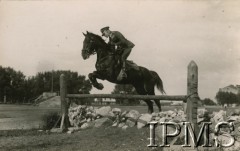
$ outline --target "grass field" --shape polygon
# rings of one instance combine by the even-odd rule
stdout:
[[[0,132],[0,150],[30,150],[28,151],[35,150],[43,151],[48,150],[53,150],[60,151],[58,150],[69,151],[73,150],[90,151],[101,151],[126,150],[124,151],[131,150],[137,151],[142,150],[152,150],[146,146],[149,144],[148,136],[149,138],[149,133],[148,128],[138,130],[134,128],[128,129],[124,131],[118,128],[107,127],[109,128],[96,128],[84,130],[71,134],[46,134],[45,132],[29,131],[22,131],[4,132]]]
[[[130,128],[126,130],[123,130],[119,128],[107,127],[102,128],[96,128],[84,130],[71,134],[61,133],[63,134],[50,133],[45,131],[31,130],[0,130],[0,150],[16,150],[21,151],[30,150],[28,151],[37,150],[42,151],[49,150],[53,150],[60,151],[58,150],[69,151],[73,150],[88,151],[114,151],[112,150],[137,151],[161,150],[161,148],[152,149],[147,147],[149,143],[148,136],[149,138],[149,128],[144,128],[139,130],[135,128]],[[24,124],[37,125],[40,120],[40,117],[48,112],[56,112],[60,110],[55,108],[50,109],[46,108],[41,108],[34,106],[27,106],[5,105],[0,105],[0,127],[5,124],[7,119],[11,119],[12,123],[10,122],[9,128],[24,125]],[[113,106],[118,107],[124,110],[136,109],[141,113],[146,113],[148,107],[144,106]],[[206,107],[210,112],[215,111],[222,109],[221,107]],[[163,110],[172,110],[180,107],[173,106],[169,107],[163,106]],[[233,110],[235,108],[229,108],[228,112]],[[158,144],[161,144],[160,139]],[[19,121],[16,119],[21,119]]]
[[[50,112],[59,112],[60,110],[56,108],[40,108],[36,106],[24,105],[5,105],[1,104],[0,107],[0,130],[19,129],[37,129],[42,127],[43,123],[43,122],[41,119],[42,116]]]

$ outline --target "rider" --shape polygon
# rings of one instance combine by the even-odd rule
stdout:
[[[112,45],[117,46],[118,49],[122,48],[123,52],[121,56],[121,60],[123,65],[122,68],[121,73],[122,71],[122,78],[126,78],[127,77],[126,72],[126,60],[129,55],[130,54],[132,49],[135,45],[130,41],[125,38],[121,33],[117,31],[113,31],[109,30],[109,28],[108,26],[101,29],[102,36],[106,36],[105,37],[109,38],[109,44]]]

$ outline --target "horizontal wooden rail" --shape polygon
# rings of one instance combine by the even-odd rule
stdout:
[[[66,97],[71,98],[106,98],[123,99],[137,99],[146,100],[150,99],[152,100],[156,99],[163,100],[168,100],[172,101],[173,100],[178,101],[182,101],[187,99],[187,96],[185,95],[170,95],[172,96],[166,95],[136,95],[120,94],[67,94]]]

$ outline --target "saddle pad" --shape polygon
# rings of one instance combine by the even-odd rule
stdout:
[[[139,66],[137,64],[130,60],[127,60],[126,62],[126,66],[127,70],[132,68],[136,70],[139,70]]]

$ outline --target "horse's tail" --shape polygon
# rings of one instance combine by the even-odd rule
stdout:
[[[163,83],[161,79],[158,74],[154,71],[150,71],[153,77],[155,84],[160,92],[163,94],[167,94],[166,93],[163,87]]]

